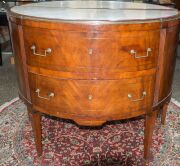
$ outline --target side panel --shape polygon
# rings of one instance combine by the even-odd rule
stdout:
[[[158,67],[156,81],[156,86],[155,101],[155,105],[156,105],[167,97],[171,94],[172,88],[172,84],[175,66],[176,57],[177,53],[178,33],[179,33],[179,24],[176,24],[176,25],[169,27],[168,26],[162,29],[161,32],[160,43],[160,47],[158,63]]]
[[[24,99],[30,103],[31,102],[30,97],[29,85],[28,81],[27,68],[26,61],[26,57],[24,49],[23,35],[22,31],[22,27],[13,23],[10,22],[10,28],[11,38],[13,45],[13,53],[15,57],[16,70],[17,72],[18,78],[17,76],[19,88],[19,93],[20,97]]]

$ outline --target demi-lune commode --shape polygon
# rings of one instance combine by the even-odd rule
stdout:
[[[175,59],[179,28],[179,14],[177,10],[170,8],[148,4],[111,1],[54,1],[52,2],[46,2],[36,3],[13,7],[8,13],[13,48],[18,76],[19,88],[19,96],[26,104],[34,130],[35,140],[38,154],[42,155],[41,128],[41,113],[62,118],[74,120],[77,124],[85,126],[98,126],[108,121],[125,119],[144,115],[145,119],[144,148],[144,156],[147,160],[150,155],[150,148],[152,140],[153,127],[156,119],[157,113],[161,111],[162,122],[164,125],[168,103],[170,102]]]

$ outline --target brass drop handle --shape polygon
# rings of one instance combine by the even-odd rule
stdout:
[[[152,50],[151,48],[148,48],[146,52],[146,55],[142,56],[138,56],[136,51],[135,50],[131,50],[130,53],[130,54],[134,56],[134,58],[138,59],[143,58],[149,57],[150,53]]]
[[[36,51],[36,47],[37,46],[33,45],[32,44],[31,49],[34,55],[45,57],[46,56],[52,52],[52,49],[50,48],[48,48],[44,50],[44,54],[37,53]]]
[[[36,89],[36,91],[34,92],[36,92],[38,97],[42,99],[49,100],[56,95],[53,94],[55,93],[50,92],[52,93],[48,93],[50,94],[46,97],[40,96],[40,89]]]
[[[128,94],[128,98],[132,101],[134,102],[141,101],[144,99],[147,94],[146,91],[143,91],[142,96],[140,99],[131,99],[133,98],[132,94]]]

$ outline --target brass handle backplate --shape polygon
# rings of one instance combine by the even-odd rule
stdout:
[[[150,53],[152,50],[151,48],[148,48],[146,52],[146,55],[142,56],[138,56],[137,53],[137,51],[133,50],[130,51],[130,54],[133,55],[135,59],[137,59],[149,57]]]
[[[133,96],[132,94],[128,94],[128,98],[132,101],[134,102],[138,101],[142,101],[145,97],[147,95],[146,91],[143,91],[142,96],[140,99],[133,99],[132,100]]]
[[[34,92],[36,92],[38,97],[42,99],[49,100],[56,95],[53,94],[55,93],[50,92],[47,97],[44,97],[40,95],[40,89],[36,89],[36,91]]]
[[[44,50],[44,54],[37,53],[36,51],[36,47],[37,46],[33,45],[32,44],[31,49],[33,53],[33,55],[41,56],[44,57],[48,55],[52,52],[52,49],[50,48],[48,48]]]

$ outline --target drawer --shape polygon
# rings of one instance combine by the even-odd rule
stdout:
[[[37,107],[43,109],[44,112],[50,114],[57,116],[60,114],[70,114],[72,115],[83,116],[101,118],[103,117],[113,119],[125,117],[129,117],[144,114],[146,109],[149,111],[152,105],[154,88],[154,76],[143,77],[130,79],[114,80],[98,80],[94,81],[90,80],[63,80],[46,77],[33,74],[29,73],[30,88],[31,92],[32,103]]]
[[[27,56],[27,64],[34,66],[41,67],[49,69],[62,70],[64,71],[69,70],[67,71],[75,70],[75,68],[89,67],[90,65],[90,57],[87,56],[88,54],[87,39],[83,36],[86,34],[80,33],[67,33],[59,32],[55,30],[51,30],[32,28],[26,27],[23,29],[24,35],[25,49]]]
[[[159,31],[132,32],[128,32],[101,33],[92,33],[68,32],[59,32],[55,30],[49,30],[24,27],[24,34],[25,48],[27,56],[27,63],[30,65],[50,69],[65,71],[80,71],[84,68],[91,71],[97,71],[97,69],[119,69],[122,71],[133,71],[150,69],[155,67],[158,53],[159,39]]]

